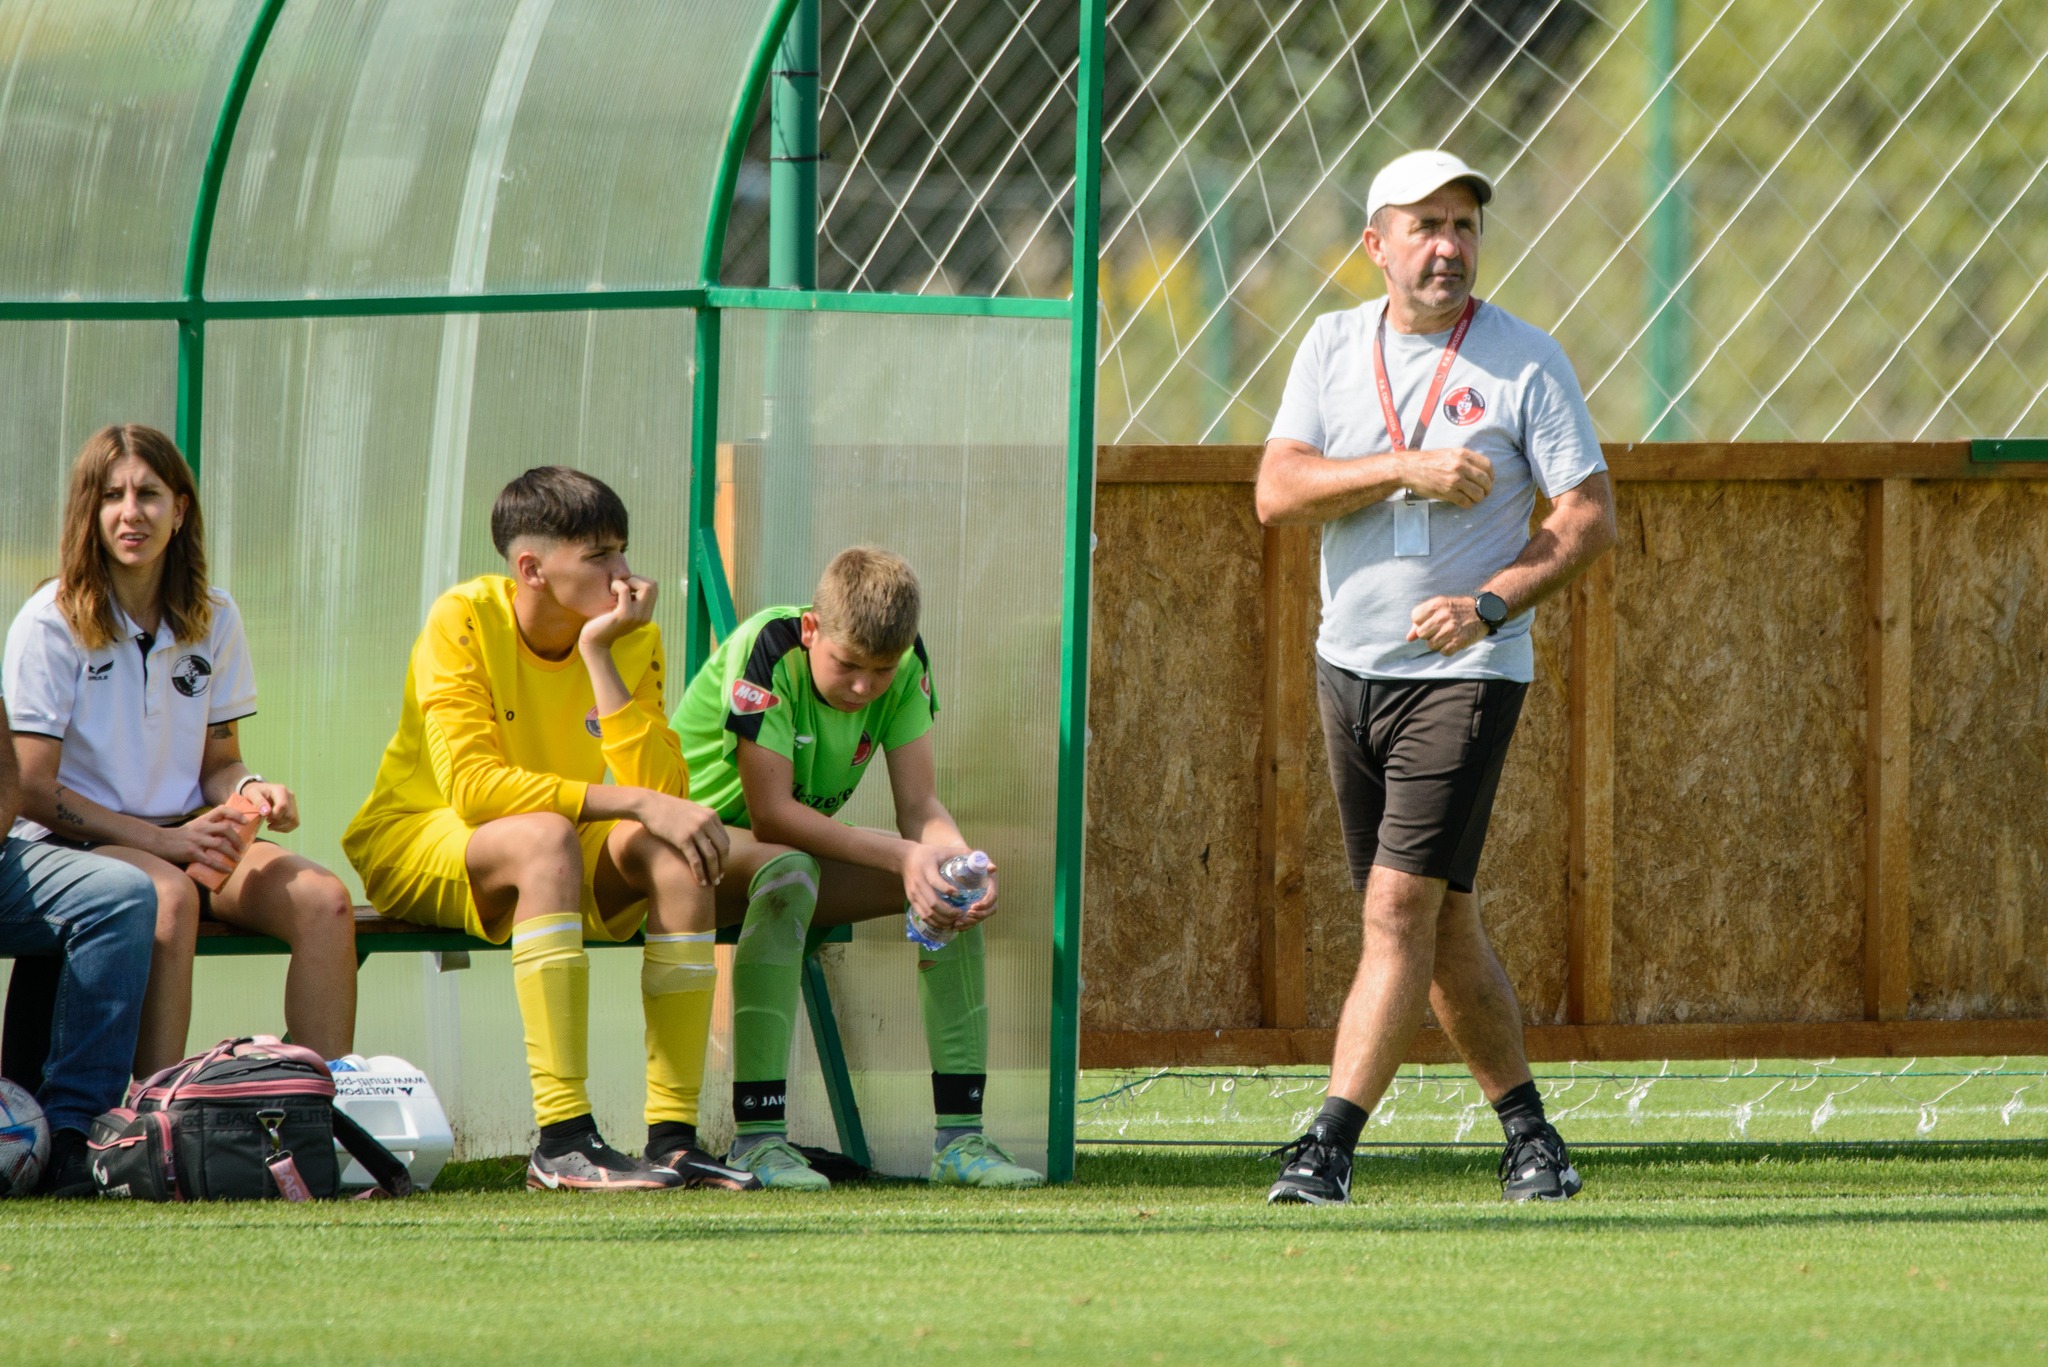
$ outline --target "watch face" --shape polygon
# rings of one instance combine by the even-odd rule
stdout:
[[[1504,622],[1507,615],[1505,602],[1497,595],[1487,591],[1476,596],[1475,603],[1476,612],[1480,619],[1490,625],[1497,626]]]

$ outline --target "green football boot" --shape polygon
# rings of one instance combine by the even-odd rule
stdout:
[[[729,1167],[750,1172],[769,1190],[824,1191],[831,1188],[830,1180],[810,1166],[809,1162],[783,1137],[778,1136],[761,1141],[737,1158],[728,1156],[726,1162]]]
[[[932,1158],[929,1179],[933,1184],[1000,1189],[1023,1189],[1041,1186],[1044,1181],[1042,1174],[1016,1164],[1009,1153],[983,1133],[973,1132],[956,1138]]]

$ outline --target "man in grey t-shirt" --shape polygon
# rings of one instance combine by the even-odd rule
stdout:
[[[1524,1054],[1518,1003],[1482,928],[1473,885],[1499,774],[1533,670],[1532,613],[1615,542],[1611,485],[1575,373],[1551,336],[1472,296],[1490,181],[1447,152],[1424,150],[1395,159],[1373,181],[1362,245],[1386,278],[1387,297],[1317,319],[1298,354],[1258,473],[1257,504],[1261,522],[1322,524],[1322,623],[1317,645],[1319,705],[1354,885],[1365,892],[1362,960],[1338,1024],[1328,1098],[1307,1134],[1293,1144],[1269,1200],[1321,1204],[1348,1201],[1353,1150],[1368,1113],[1392,1079],[1429,1003],[1504,1124],[1503,1195],[1508,1200],[1569,1198],[1581,1185],[1562,1141],[1547,1121]],[[1551,506],[1535,535],[1527,530],[1540,491]]]

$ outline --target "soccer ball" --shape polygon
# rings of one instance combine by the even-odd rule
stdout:
[[[31,1194],[36,1188],[49,1155],[51,1140],[50,1131],[44,1112],[33,1096],[14,1082],[0,1078],[0,1197]]]

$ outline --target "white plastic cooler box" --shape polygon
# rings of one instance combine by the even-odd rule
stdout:
[[[414,1185],[421,1189],[429,1188],[452,1154],[453,1138],[449,1122],[430,1081],[418,1068],[399,1057],[348,1055],[329,1064],[336,1088],[336,1105],[404,1162]],[[337,1145],[338,1156],[345,1164],[341,1181],[345,1188],[369,1188],[376,1184],[368,1172]]]

